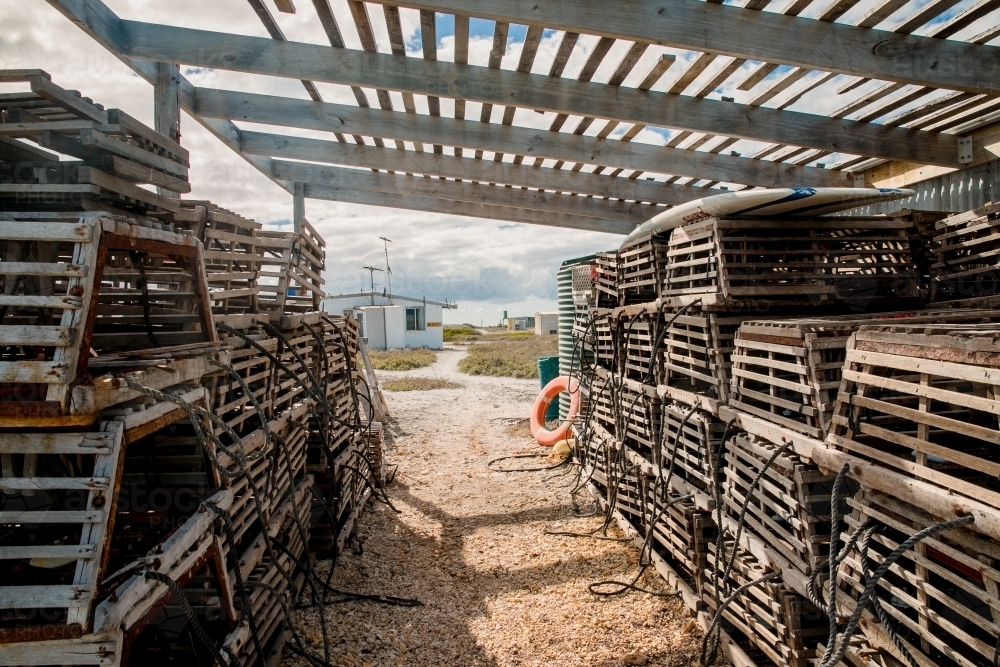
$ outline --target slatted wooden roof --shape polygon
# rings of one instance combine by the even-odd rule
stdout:
[[[686,0],[489,0],[414,0],[401,4],[347,0],[274,0],[277,11],[309,13],[322,25],[331,46],[304,43],[284,33],[266,0],[247,0],[270,34],[270,39],[120,19],[98,0],[48,0],[154,86],[174,75],[181,107],[288,192],[304,197],[622,233],[666,207],[727,189],[800,186],[901,186],[998,158],[1000,144],[1000,0]],[[301,80],[309,99],[271,96],[195,87],[169,63]],[[495,29],[488,62],[468,62],[471,18],[491,20]],[[406,52],[400,11],[419,11],[421,51]],[[453,61],[439,60],[438,26],[443,14],[455,19]],[[316,83],[350,85],[357,105],[324,102]],[[326,139],[261,132],[260,125],[320,131]],[[518,58],[504,58],[512,30],[524,35]],[[536,63],[541,42],[559,40],[551,62]],[[345,3],[354,22],[339,25],[330,2]],[[586,56],[581,68],[566,72],[575,50]],[[389,34],[389,44],[378,44],[375,34]]]

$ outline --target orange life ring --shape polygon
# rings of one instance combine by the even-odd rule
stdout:
[[[559,376],[550,381],[541,391],[534,404],[530,421],[531,431],[539,445],[551,447],[561,440],[566,440],[570,435],[570,427],[579,410],[580,402],[579,382],[569,376]],[[566,420],[556,430],[550,431],[545,427],[545,414],[551,401],[559,394],[564,392],[570,393],[570,405]]]

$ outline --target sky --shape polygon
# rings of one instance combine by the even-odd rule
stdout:
[[[366,263],[386,268],[382,237],[390,238],[389,255],[393,293],[458,302],[459,308],[445,312],[446,323],[498,323],[504,310],[513,315],[556,310],[556,273],[564,260],[618,247],[622,237],[617,235],[309,199],[305,215],[327,241],[326,292],[334,295],[370,287]],[[46,2],[0,2],[0,69],[41,68],[50,74],[54,83],[80,92],[109,108],[119,108],[152,126],[153,88]],[[182,114],[181,143],[191,151],[191,199],[207,199],[260,222],[269,229],[290,229],[292,197],[230,150],[192,118]],[[122,18],[263,37],[268,35],[246,0],[106,0],[106,4]],[[309,99],[300,81],[181,66],[184,74],[194,85]],[[827,114],[880,85],[868,82],[845,95],[835,92],[852,78],[840,76],[791,105],[788,109]],[[328,44],[311,2],[296,0],[297,14],[279,14],[270,0],[265,0],[289,39],[317,44]],[[653,90],[667,90],[696,54],[652,46],[622,85],[635,87],[662,53],[673,53],[678,60]],[[486,65],[492,45],[493,21],[471,20],[469,64]],[[400,14],[407,51],[416,56],[422,51],[418,11],[402,8]],[[454,18],[440,13],[437,17],[438,59],[452,61],[454,52]],[[781,67],[748,92],[730,86],[711,92],[709,98],[731,97],[743,103],[789,72]],[[546,30],[532,72],[546,74],[563,34]],[[345,0],[330,0],[349,49],[361,46]],[[583,35],[563,74],[575,79],[599,38]],[[512,24],[502,68],[515,69],[523,43],[526,27]],[[606,82],[631,43],[618,40],[594,76],[595,82]],[[379,6],[367,5],[379,52],[389,53],[388,36]],[[349,87],[318,83],[324,101],[353,105],[357,103]],[[514,125],[547,129],[555,114],[518,110]],[[669,129],[645,128],[634,140],[661,146],[675,133]],[[242,123],[241,128],[329,139],[331,134]],[[688,89],[688,93],[711,80],[730,60],[719,57]],[[913,0],[879,27],[889,27],[903,15],[934,0]],[[863,0],[840,20],[849,22],[866,13],[876,0]],[[957,35],[958,39],[975,33],[998,20],[995,12]],[[767,144],[743,140],[729,148],[745,156]],[[776,106],[809,82],[814,73],[766,105]],[[803,16],[820,12],[834,0],[817,0]],[[442,116],[454,116],[454,102],[441,99]],[[466,118],[479,118],[481,105],[469,101]],[[962,0],[943,18],[947,19],[976,1]],[[386,273],[375,273],[376,290],[385,287]],[[417,111],[427,113],[426,97],[417,95]],[[606,123],[597,120],[585,134],[595,135]],[[401,95],[391,92],[394,109],[403,109]],[[19,91],[18,84],[0,84],[0,92]],[[610,136],[619,137],[631,127],[623,123]],[[563,131],[572,131],[579,117],[570,117]],[[377,107],[374,89],[364,89],[372,105]],[[503,108],[495,106],[493,120],[498,122]],[[758,63],[748,62],[742,70],[749,73]],[[663,181],[668,174],[643,174]],[[779,10],[788,2],[778,1],[770,9]],[[830,165],[844,156],[823,158]],[[707,142],[700,150],[709,150],[716,142]],[[909,86],[896,94],[906,96]],[[696,134],[681,147],[698,139]]]

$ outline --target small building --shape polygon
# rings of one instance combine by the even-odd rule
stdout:
[[[529,331],[535,328],[535,318],[530,316],[525,316],[521,317],[506,317],[506,326],[509,331]]]
[[[324,311],[339,314],[351,314],[360,322],[362,335],[366,340],[368,348],[382,350],[388,349],[417,348],[443,349],[443,310],[457,308],[457,304],[396,295],[361,293],[330,296],[324,300]]]
[[[559,312],[536,312],[534,319],[534,327],[536,335],[558,334],[559,322]]]

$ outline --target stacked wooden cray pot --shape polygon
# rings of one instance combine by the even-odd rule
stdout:
[[[957,215],[905,211],[892,216],[790,220],[704,219],[676,229],[666,236],[641,239],[576,270],[590,273],[592,289],[577,292],[576,325],[585,407],[576,427],[577,457],[598,501],[644,549],[643,557],[678,589],[705,629],[718,620],[718,648],[735,665],[943,665],[968,667],[994,665],[1000,643],[1000,355],[1000,204]],[[831,589],[837,611],[831,644]]]
[[[0,82],[14,82],[31,91],[0,94],[0,559],[0,665],[257,664],[275,664],[291,632],[287,617],[304,586],[322,596],[311,571],[315,554],[337,557],[381,475],[369,464],[382,445],[358,362],[358,323],[320,312],[324,242],[306,222],[300,233],[262,232],[260,224],[208,202],[178,199],[139,186],[152,185],[173,193],[188,193],[188,151],[134,119],[53,84],[42,71],[0,71]]]

